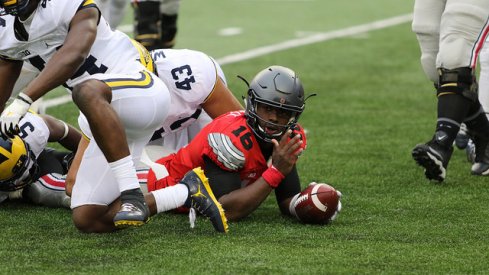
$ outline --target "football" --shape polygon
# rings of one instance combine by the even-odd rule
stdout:
[[[317,183],[310,185],[301,192],[295,203],[295,209],[297,217],[304,223],[317,224],[325,224],[329,222],[337,210],[340,199],[340,193],[335,190],[332,186],[322,183]]]

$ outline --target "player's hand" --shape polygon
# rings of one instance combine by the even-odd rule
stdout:
[[[300,134],[294,135],[291,139],[289,137],[293,131],[289,129],[281,138],[280,142],[274,139],[272,141],[274,147],[272,155],[272,163],[275,168],[280,171],[283,175],[287,175],[292,169],[303,150],[301,146],[303,142],[301,138]]]
[[[27,112],[32,103],[33,103],[29,96],[22,93],[20,93],[14,101],[4,110],[0,116],[0,130],[3,135],[10,138],[19,133],[19,128],[18,126],[19,122],[22,118]]]

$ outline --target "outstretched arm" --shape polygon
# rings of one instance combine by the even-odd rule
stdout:
[[[225,210],[225,214],[228,220],[233,221],[238,220],[247,216],[255,210],[268,196],[273,189],[261,178],[249,185],[241,188],[241,180],[238,173],[223,170],[210,159],[206,157],[205,162],[205,173],[208,178],[214,193]]]
[[[237,220],[247,216],[252,212],[257,209],[260,204],[265,200],[273,189],[279,186],[294,168],[298,156],[303,150],[299,149],[302,142],[298,135],[288,141],[288,137],[292,131],[288,131],[279,142],[274,140],[274,150],[272,156],[272,166],[259,178],[254,182],[242,188],[238,188],[221,196],[218,200],[222,205],[226,212],[226,217],[230,220]],[[215,185],[227,185],[231,182],[229,179],[225,181],[221,178],[213,179],[211,172],[209,175],[210,183],[215,182]],[[290,202],[291,198],[287,198],[288,202],[284,202],[280,204],[280,209]],[[208,164],[206,161],[206,172],[208,169]],[[238,184],[241,183],[238,176]]]
[[[75,152],[81,139],[81,133],[77,129],[70,125],[49,115],[40,115],[48,127],[50,133],[48,141],[51,142],[57,142],[67,149],[71,151]]]

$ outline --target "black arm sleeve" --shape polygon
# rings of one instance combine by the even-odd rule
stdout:
[[[208,157],[204,156],[204,161],[205,169],[204,167],[205,174],[209,180],[209,183],[212,190],[217,199],[218,199],[222,196],[240,188],[241,188],[241,181],[238,173],[226,171],[222,169],[217,165]]]
[[[69,152],[63,152],[55,150],[50,148],[45,148],[41,153],[37,159],[40,169],[40,175],[46,175],[44,174],[55,173],[64,174],[68,171],[62,166],[63,157]]]
[[[291,197],[301,192],[301,190],[300,181],[296,167],[295,165],[291,171],[280,184],[275,190],[276,199],[278,204],[279,204],[286,199]]]

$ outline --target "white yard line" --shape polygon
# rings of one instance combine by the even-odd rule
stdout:
[[[216,59],[219,64],[222,65],[234,63],[254,58],[268,54],[280,51],[311,44],[344,37],[356,35],[372,31],[386,28],[398,25],[412,21],[412,13],[402,15],[369,23],[332,31],[295,39],[289,40],[275,44],[252,49],[244,52],[226,56]],[[71,101],[71,95],[66,95],[57,98],[49,99],[42,101],[43,108],[47,108],[63,104]],[[121,28],[129,28],[126,26],[121,26]]]
[[[394,17],[365,24],[332,31],[294,39],[271,45],[266,46],[253,49],[240,53],[229,55],[215,60],[221,65],[229,64],[246,60],[253,58],[280,51],[311,44],[344,37],[356,35],[401,24],[412,21],[412,13]]]

